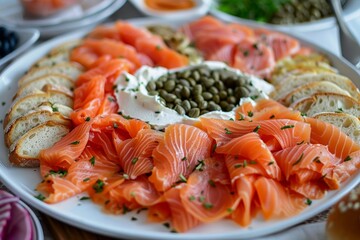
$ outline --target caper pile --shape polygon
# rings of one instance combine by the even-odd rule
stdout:
[[[327,17],[331,16],[333,13],[332,9],[327,0],[291,0],[283,5],[279,10],[275,13],[270,22],[274,24],[290,24],[308,22],[318,20]]]
[[[249,77],[236,75],[235,73],[225,69],[211,70],[207,67],[201,67],[179,72],[169,73],[160,77],[161,78],[149,82],[146,87],[150,95],[160,95],[160,101],[163,105],[176,111],[180,114],[195,118],[211,111],[231,111],[239,102],[241,97],[255,97],[258,92],[252,85]]]

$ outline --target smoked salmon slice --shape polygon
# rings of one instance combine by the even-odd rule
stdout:
[[[149,129],[143,129],[137,134],[135,138],[129,139],[122,142],[120,144],[118,147],[119,155],[118,153],[120,164],[123,170],[129,177],[129,179],[135,179],[139,176],[143,174],[151,172],[153,167],[152,158],[152,153],[155,148],[163,139],[163,134],[164,133]]]
[[[167,127],[165,130],[164,140],[154,149],[152,157],[153,156],[154,167],[152,171],[152,175],[148,178],[155,186],[158,191],[165,191],[175,184],[180,182],[186,182],[186,179],[197,166],[206,158],[210,156],[210,151],[212,143],[206,132],[192,126],[181,124],[175,124]]]

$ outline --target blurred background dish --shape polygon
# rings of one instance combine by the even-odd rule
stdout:
[[[78,29],[87,27],[91,28],[103,21],[104,21],[125,4],[126,0],[106,0],[100,1],[90,0],[82,1],[83,8],[78,5],[71,6],[65,11],[60,12],[47,18],[44,18],[36,20],[28,20],[23,17],[21,5],[19,2],[14,2],[11,0],[5,0],[5,4],[0,4],[0,19],[3,24],[17,29],[22,28],[29,27],[29,23],[33,27],[39,30],[42,38],[47,38],[52,37]],[[9,11],[8,15],[13,17],[6,20],[5,13]],[[86,11],[80,10],[79,12],[79,8],[86,9]],[[38,25],[34,24],[36,23],[41,23]],[[61,20],[60,23],[56,21]],[[71,16],[69,17],[64,16]]]
[[[1,48],[0,53],[1,51],[0,58],[0,70],[8,62],[18,56],[25,51],[32,45],[36,42],[40,35],[38,30],[34,29],[23,29],[7,28],[0,26],[0,43]]]
[[[250,1],[246,0],[215,0],[210,12],[222,19],[227,20],[247,22],[255,22],[271,28],[286,30],[290,29],[303,32],[319,30],[335,26],[335,20],[332,16],[332,11],[331,6],[327,0],[307,0],[303,1],[297,0],[278,0],[274,1],[270,0],[254,0]],[[360,1],[356,0],[341,0],[343,7],[346,21],[349,21],[360,16]]]
[[[212,0],[179,0],[175,1],[171,0],[131,0],[130,2],[142,13],[145,15],[154,17],[165,18],[173,20],[184,19],[184,18],[189,19],[193,19],[201,16],[206,14],[209,10],[212,3]]]

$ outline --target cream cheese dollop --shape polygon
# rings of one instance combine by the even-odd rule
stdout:
[[[213,70],[225,71],[231,74],[246,76],[250,79],[257,92],[259,98],[268,98],[268,95],[274,88],[271,84],[261,79],[245,74],[238,70],[229,67],[225,64],[221,62],[216,62],[208,61],[202,63],[177,69],[169,70],[165,68],[159,67],[154,68],[145,66],[142,67],[133,75],[125,73],[119,77],[115,83],[115,94],[120,111],[122,115],[142,120],[152,125],[158,129],[162,129],[168,125],[177,123],[192,124],[200,120],[197,118],[191,118],[185,115],[180,115],[175,110],[165,107],[161,102],[159,96],[150,96],[146,88],[149,81],[156,80],[162,76],[172,72],[184,71],[190,69],[206,66]],[[199,116],[205,118],[230,119],[234,119],[235,114],[234,111],[227,112],[221,111],[213,111]],[[249,98],[240,99],[240,102],[245,101],[253,101]]]

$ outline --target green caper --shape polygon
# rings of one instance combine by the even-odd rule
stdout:
[[[163,75],[165,76],[161,76],[156,82],[160,82],[158,81],[163,82],[167,81],[168,78],[167,75]]]
[[[192,91],[194,95],[197,95],[202,93],[202,85],[198,84],[193,87],[193,91]]]
[[[235,106],[232,104],[230,104],[226,106],[224,110],[227,111],[231,111]]]
[[[159,97],[159,101],[162,105],[166,106],[166,102],[163,98]]]
[[[230,96],[227,98],[227,102],[231,104],[235,104],[236,102],[236,98],[234,96]]]
[[[159,90],[159,95],[163,98],[165,99],[165,97],[168,93],[167,94],[166,90],[162,89]]]
[[[191,100],[189,101],[192,108],[194,108],[198,107],[198,104],[194,101]]]
[[[185,111],[183,107],[177,104],[174,109],[174,110],[180,114],[180,115],[184,115],[185,113]]]
[[[233,95],[234,93],[233,89],[232,88],[228,88],[227,91],[228,95]]]
[[[217,104],[212,101],[211,100],[208,104],[208,110],[213,111],[217,111],[221,110],[221,107]]]
[[[219,104],[220,100],[220,99],[219,95],[214,95],[212,100],[216,103]]]
[[[227,95],[227,91],[223,90],[219,92],[219,95],[220,99],[226,99],[228,94]]]
[[[181,104],[182,102],[182,100],[178,98],[174,100],[174,104]]]
[[[157,91],[150,91],[147,93],[151,96],[154,96],[159,94],[159,92]]]
[[[206,109],[207,109],[208,105],[208,102],[204,101],[201,101],[201,103],[200,101],[198,105],[201,110]]]
[[[170,103],[175,101],[176,98],[177,100],[177,96],[174,94],[166,94],[164,97],[165,100]]]
[[[221,81],[217,81],[214,83],[214,87],[215,87],[219,90],[223,90],[224,88],[224,83]]]
[[[194,72],[193,70],[192,76],[195,81],[198,81],[200,78],[200,73],[199,72],[195,70]]]
[[[189,111],[188,115],[190,115],[188,116],[194,118],[199,117],[200,113],[200,109],[198,108],[193,108]]]
[[[193,99],[198,103],[204,100],[203,96],[201,95],[195,95]]]
[[[182,90],[177,88],[174,90],[174,94],[178,97],[176,98],[180,98],[178,99],[182,98],[182,93],[181,95]]]
[[[158,89],[162,89],[163,87],[163,82],[161,81],[156,81],[156,88]]]
[[[190,87],[190,83],[186,80],[184,79],[180,79],[179,82],[181,85],[188,87]]]
[[[150,92],[151,91],[155,91],[156,89],[156,83],[153,81],[151,81],[147,84],[146,89]]]
[[[164,85],[164,89],[169,92],[172,92],[175,88],[176,83],[175,82],[174,80],[170,80],[166,81]]]
[[[198,70],[199,72],[202,76],[206,76],[206,77],[210,76],[210,73],[208,69],[204,68],[201,68]]]
[[[189,100],[184,100],[181,104],[181,105],[185,111],[189,111],[191,109],[191,105]]]
[[[219,103],[222,109],[224,109],[230,104],[226,101],[220,101],[220,103]]]
[[[213,84],[214,86],[215,80],[210,78],[209,78],[207,80],[206,78],[203,82],[202,80],[202,83],[206,88],[210,88]]]
[[[249,96],[250,92],[249,91],[245,86],[241,86],[240,88],[241,94],[242,97],[246,97]]]
[[[192,78],[189,78],[189,82],[191,86],[195,86],[197,82],[195,82],[197,81]]]
[[[219,93],[219,92],[217,88],[213,86],[211,86],[208,91],[212,94],[215,95]]]
[[[203,92],[202,95],[205,100],[209,100],[213,98],[213,95],[209,92]]]
[[[172,103],[168,103],[167,102],[166,107],[173,109],[174,108],[174,104]]]
[[[219,81],[220,80],[220,76],[219,72],[215,71],[212,72],[212,77],[215,81]]]
[[[205,114],[209,112],[208,110],[201,110],[200,115],[201,115]]]
[[[186,86],[182,88],[181,93],[182,97],[186,99],[188,99],[189,98],[191,93],[189,87],[186,87]]]

